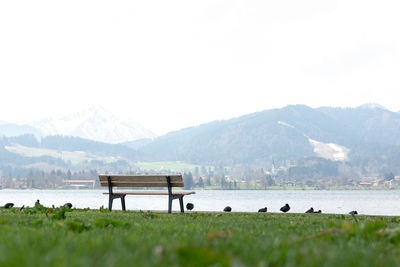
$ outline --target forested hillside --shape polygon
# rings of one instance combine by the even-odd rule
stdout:
[[[319,108],[318,110],[328,115],[335,120],[341,122],[347,131],[351,132],[351,135],[356,137],[359,142],[379,144],[400,145],[400,115],[398,112],[394,112],[381,108],[370,108],[361,106],[361,107],[354,109],[349,108],[345,109],[341,108],[328,108],[330,107]]]
[[[134,162],[138,159],[138,152],[123,145],[103,143],[76,137],[60,136],[49,136],[39,140],[34,135],[25,135],[14,137],[4,137],[0,138],[0,176],[26,176],[28,172],[38,170],[50,171],[59,169],[76,171],[83,170],[113,171],[120,172],[128,170],[134,166]]]
[[[380,172],[391,170],[399,170],[400,156],[400,114],[391,112],[385,109],[360,107],[355,109],[325,108],[314,109],[303,105],[296,105],[283,108],[263,111],[224,121],[216,121],[195,127],[188,128],[162,136],[147,144],[142,145],[139,149],[148,160],[183,160],[195,163],[214,165],[256,164],[260,165],[270,163],[273,158],[277,161],[298,160],[302,158],[320,156],[315,151],[315,147],[310,143],[310,139],[326,144],[333,144],[346,147],[349,151],[346,163],[357,169],[358,173]]]

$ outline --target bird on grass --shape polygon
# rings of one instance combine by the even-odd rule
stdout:
[[[313,212],[315,213],[322,213],[322,211],[320,210],[316,211]]]
[[[15,205],[12,203],[6,203],[4,206],[5,209],[8,209],[13,207]]]
[[[285,213],[289,211],[290,209],[290,208],[289,204],[284,205],[286,206],[281,207],[280,211],[284,212]]]
[[[312,206],[310,209],[305,212],[306,213],[314,213],[314,210]]]
[[[67,203],[62,206],[67,207],[70,209],[72,208],[72,204],[71,203]]]
[[[259,208],[258,212],[267,212],[267,207],[265,207],[260,209]]]
[[[358,213],[358,212],[354,210],[354,211],[349,212],[349,213],[357,224],[358,226],[359,224],[359,222],[356,216]]]
[[[194,208],[194,204],[192,203],[187,203],[186,205],[186,209],[190,211]]]
[[[233,209],[229,206],[226,207],[222,210],[225,212],[231,212],[232,210]]]
[[[39,199],[35,202],[35,207],[38,206],[40,206],[41,205]]]

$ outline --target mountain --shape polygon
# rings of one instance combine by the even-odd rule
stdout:
[[[340,121],[344,129],[350,133],[359,142],[392,145],[400,146],[400,114],[380,107],[370,108],[365,108],[365,106],[361,106],[357,108],[338,108],[322,107],[317,110],[327,115],[336,121]]]
[[[31,134],[36,136],[37,137],[43,136],[42,132],[35,128],[31,126],[27,125],[20,125],[12,123],[0,123],[0,136],[10,137],[13,136],[18,136],[26,134]]]
[[[96,141],[113,144],[145,138],[154,138],[156,135],[142,126],[129,120],[123,120],[101,107],[92,107],[85,111],[74,114],[70,116],[65,116],[61,118],[56,118],[43,120],[29,124],[36,129],[40,130],[45,135],[56,135],[73,136]]]
[[[41,149],[49,149],[59,151],[68,151],[70,152],[81,151],[95,155],[104,156],[111,156],[131,161],[137,160],[137,152],[130,148],[120,144],[112,144],[85,139],[79,137],[63,136],[48,136],[41,139],[40,144]]]
[[[126,146],[135,150],[137,150],[146,145],[151,143],[153,139],[149,138],[145,138],[143,139],[139,139],[132,141],[122,143],[120,144]]]
[[[315,140],[321,142],[331,142],[337,144],[343,144],[346,139],[352,136],[343,129],[343,125],[328,115],[303,105],[297,105],[283,108],[263,111],[224,121],[217,121],[173,132],[155,139],[149,144],[143,146],[138,150],[157,160],[184,160],[196,163],[204,163],[211,164],[215,163],[224,164],[248,163],[269,160],[273,158],[282,159],[294,159],[306,156],[315,156],[314,147],[310,140]]]
[[[224,121],[216,121],[195,127],[186,128],[157,138],[146,144],[139,145],[138,150],[150,160],[178,160],[201,164],[220,165],[251,164],[269,162],[273,159],[282,161],[316,157],[353,164],[359,169],[360,173],[366,172],[374,166],[374,173],[384,169],[399,169],[400,157],[400,114],[379,107],[337,108],[330,108],[326,107],[315,109],[302,105],[295,105],[277,109],[267,110]]]
[[[387,108],[379,104],[375,103],[366,103],[368,104],[364,104],[358,107],[359,108],[375,109],[389,110]]]
[[[139,159],[139,152],[120,144],[109,144],[81,138],[68,136],[47,136],[38,140],[34,135],[25,135],[14,137],[0,137],[0,177],[11,174],[25,177],[30,170],[41,170],[50,171],[59,169],[79,171],[84,170],[97,170],[101,172],[110,172],[123,173],[133,168],[133,163]]]

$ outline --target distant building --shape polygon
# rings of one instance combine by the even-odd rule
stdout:
[[[392,181],[394,180],[390,180],[388,181],[384,181],[384,185],[390,187],[392,187]]]
[[[91,187],[94,188],[96,184],[96,180],[63,180],[64,184],[68,186],[79,188],[87,187]]]

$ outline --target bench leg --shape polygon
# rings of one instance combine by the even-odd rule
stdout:
[[[113,198],[112,195],[109,195],[109,211],[112,211]]]
[[[121,200],[122,210],[125,211],[126,210],[125,203],[125,195],[123,195],[122,197],[121,195]]]
[[[183,196],[181,196],[180,198],[179,196],[180,207],[181,213],[184,213]]]
[[[169,196],[168,203],[168,213],[171,213],[172,211],[172,205],[173,197],[171,196]]]

